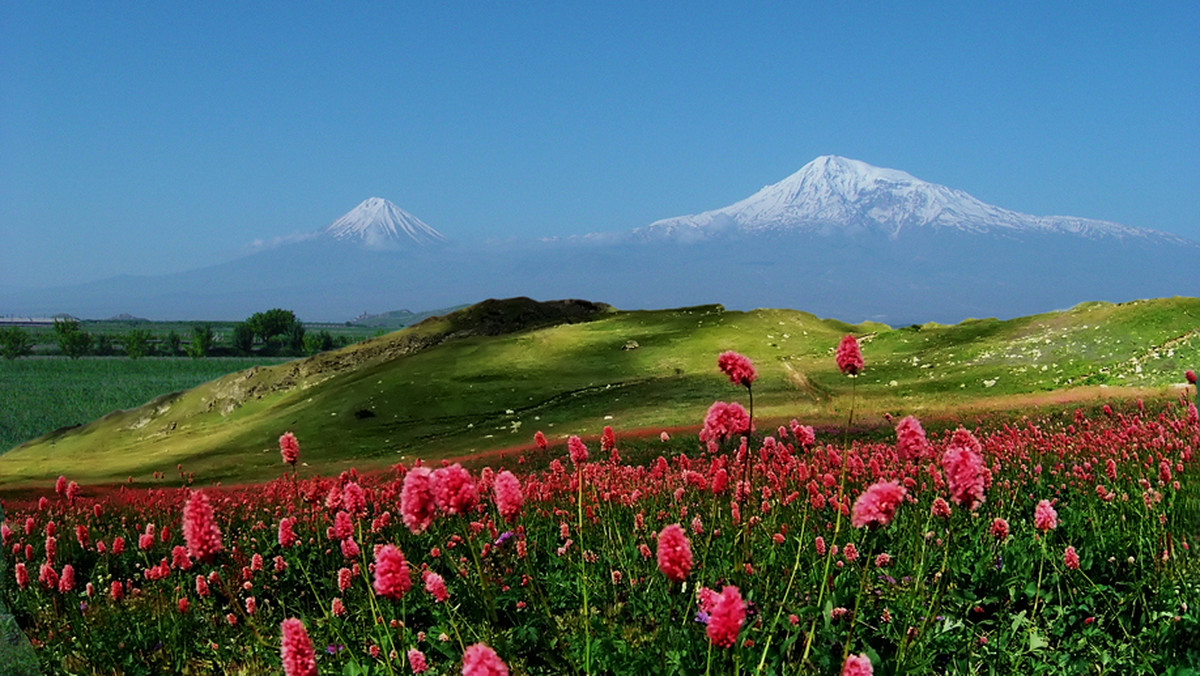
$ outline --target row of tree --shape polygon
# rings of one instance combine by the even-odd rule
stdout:
[[[89,333],[77,319],[55,320],[53,336],[60,353],[74,359],[90,354],[105,356],[116,354],[118,343],[128,358],[135,359],[160,353],[166,356],[175,356],[184,353],[193,358],[211,356],[222,338],[207,324],[193,325],[189,343],[185,345],[182,337],[173,329],[160,341],[148,329],[136,328],[122,334]],[[309,334],[291,311],[278,308],[255,314],[234,326],[229,340],[233,354],[290,355],[314,354],[350,344],[349,339],[341,335],[336,339],[326,330]],[[29,332],[19,327],[0,328],[0,355],[10,360],[33,354],[35,340]]]

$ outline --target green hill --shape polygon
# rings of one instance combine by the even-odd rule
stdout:
[[[841,336],[852,332],[860,338],[867,368],[855,385],[863,418],[878,421],[880,413],[938,415],[971,408],[1020,409],[1040,402],[1153,393],[1099,388],[1152,388],[1159,393],[1181,381],[1184,369],[1200,365],[1200,298],[1174,298],[1118,304],[1090,303],[1065,311],[1010,320],[968,320],[954,326],[926,325],[894,329],[878,324],[851,325],[792,310],[726,311],[718,305],[655,311],[622,311],[582,301],[539,303],[526,299],[484,302],[345,349],[275,366],[254,368],[24,444],[0,457],[0,483],[9,486],[66,474],[82,482],[118,481],[162,471],[174,476],[177,463],[207,480],[273,477],[281,470],[276,438],[289,429],[297,435],[310,472],[384,466],[415,457],[438,458],[529,443],[536,429],[554,438],[576,433],[594,435],[607,423],[622,431],[684,427],[692,435],[712,400],[747,400],[745,390],[731,385],[715,368],[717,353],[732,348],[756,363],[755,414],[762,430],[796,416],[807,423],[844,420],[849,404],[850,380],[837,372],[832,355]]]

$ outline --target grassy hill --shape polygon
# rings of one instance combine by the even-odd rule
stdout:
[[[894,329],[878,324],[851,325],[792,310],[726,311],[717,305],[669,310],[627,312],[580,301],[538,303],[525,299],[489,301],[348,348],[277,366],[253,368],[25,444],[0,457],[0,485],[12,486],[65,474],[82,482],[117,481],[161,471],[174,475],[178,464],[206,479],[246,480],[277,476],[281,466],[275,439],[288,429],[298,435],[309,471],[388,465],[415,457],[438,458],[529,443],[535,429],[555,438],[571,434],[596,435],[606,423],[622,431],[684,427],[690,436],[696,429],[714,399],[746,401],[745,390],[732,386],[715,368],[717,353],[732,348],[752,358],[761,376],[755,384],[755,414],[762,430],[795,416],[805,422],[836,422],[849,412],[851,381],[836,371],[832,352],[844,333],[859,335],[867,369],[855,384],[863,419],[879,421],[879,413],[930,415],[961,414],[965,409],[1019,409],[1042,402],[1170,393],[1185,369],[1200,365],[1200,298],[1173,298],[1120,304],[1088,303],[1066,311],[1009,320],[968,320],[952,327],[932,324]]]

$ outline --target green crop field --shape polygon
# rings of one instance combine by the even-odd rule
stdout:
[[[712,401],[746,397],[711,375],[718,352],[735,349],[755,360],[761,376],[754,388],[755,417],[766,428],[794,418],[817,425],[844,422],[855,389],[859,421],[882,426],[884,413],[930,417],[1002,410],[1020,413],[1042,405],[1066,406],[1117,398],[1172,398],[1183,381],[1183,371],[1200,363],[1200,299],[1176,298],[1120,304],[1088,303],[1067,311],[1003,321],[972,319],[954,326],[928,325],[894,329],[878,324],[849,325],[790,310],[725,311],[721,306],[629,312],[607,310],[568,322],[530,327],[516,319],[501,330],[480,331],[475,324],[490,313],[520,318],[533,301],[492,301],[416,327],[311,358],[224,377],[186,393],[22,445],[0,457],[0,483],[18,485],[71,471],[81,481],[110,481],[174,471],[177,463],[213,479],[254,480],[278,473],[277,437],[289,429],[304,441],[306,462],[316,471],[379,467],[415,457],[439,458],[528,444],[535,429],[557,438],[570,434],[594,435],[606,424],[647,432],[673,427],[692,435]],[[868,367],[861,377],[847,382],[833,365],[833,349],[846,332],[859,336]],[[164,383],[138,390],[143,398],[184,386]]]
[[[188,389],[223,375],[257,365],[279,363],[285,359],[239,358],[211,358],[196,360],[181,358],[147,358],[136,360],[114,357],[87,357],[75,360],[58,357],[34,357],[15,360],[0,360],[0,450],[6,450],[20,443],[62,427],[86,423],[116,410],[137,407],[164,393]]]

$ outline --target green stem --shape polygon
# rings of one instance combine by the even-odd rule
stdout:
[[[578,526],[576,535],[580,554],[580,575],[579,579],[583,602],[582,615],[583,622],[582,629],[585,651],[585,673],[590,675],[590,615],[588,601],[588,595],[586,575],[586,562],[585,551],[582,540],[583,524],[583,507],[582,503],[583,493],[583,465],[577,465],[577,504]]]
[[[807,519],[807,507],[804,516],[797,540],[797,546],[796,557],[783,598],[785,602],[790,596],[790,592],[797,574],[803,546],[803,537],[805,530]],[[762,655],[756,669],[757,673],[762,671],[774,636],[774,631],[782,614],[783,608],[783,602],[778,607],[776,615],[772,623]]]

